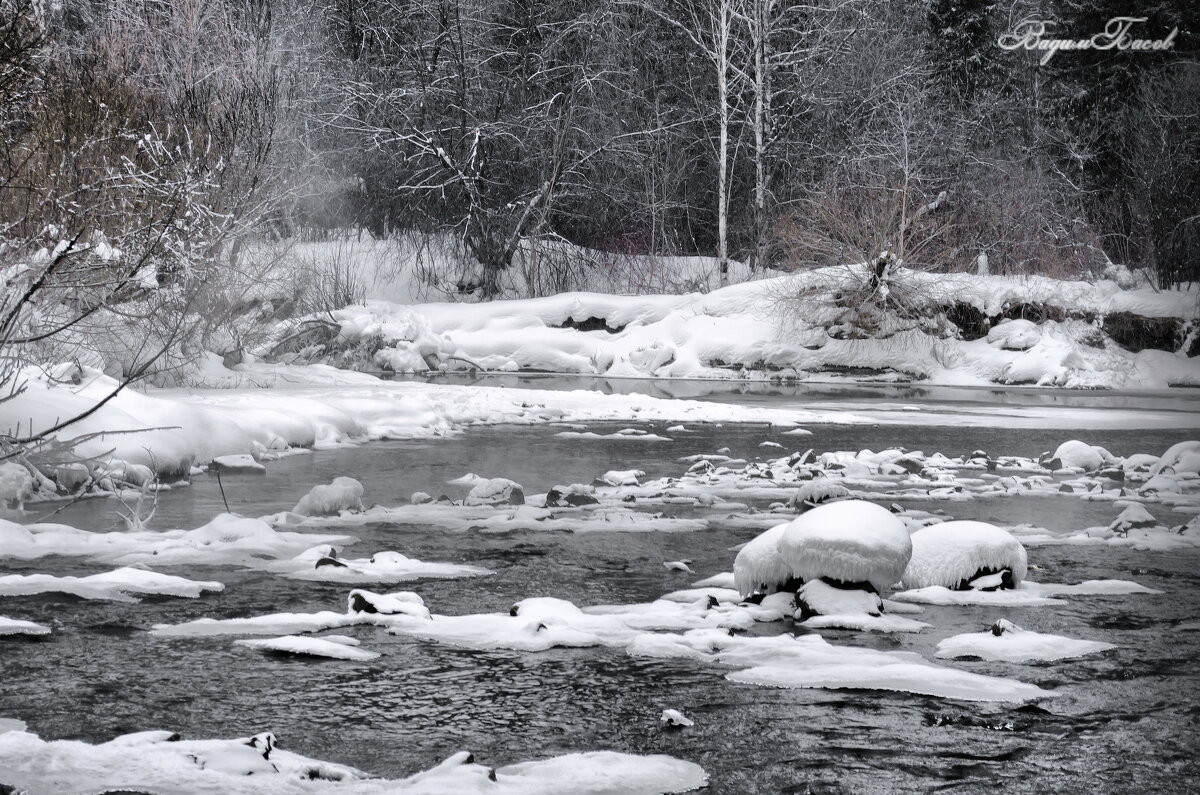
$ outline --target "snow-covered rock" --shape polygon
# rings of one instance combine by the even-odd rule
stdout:
[[[1168,469],[1175,473],[1200,473],[1200,441],[1184,441],[1171,446],[1150,468],[1151,474],[1157,475]]]
[[[347,477],[337,477],[329,484],[317,485],[301,498],[293,509],[294,513],[304,516],[325,516],[334,515],[344,510],[352,511],[363,510],[362,497],[365,489],[358,480]]]
[[[1002,321],[988,331],[987,340],[988,344],[999,345],[1003,350],[1023,351],[1031,348],[1041,341],[1041,333],[1036,324],[1030,321],[1022,319],[1008,319]]]
[[[381,594],[362,589],[351,590],[348,596],[348,612],[387,615],[401,615],[424,619],[430,619],[430,613],[423,600],[417,593],[407,591]]]
[[[523,505],[525,501],[522,487],[513,481],[505,478],[483,479],[474,485],[464,500],[464,505],[469,506],[494,505]]]
[[[975,521],[951,521],[925,527],[911,534],[912,556],[902,577],[905,588],[923,588],[934,586],[965,590],[978,578],[1009,572],[1008,576],[993,584],[976,582],[974,587],[979,590],[995,587],[1013,587],[1020,584],[1025,577],[1027,566],[1027,554],[1023,546],[1011,533],[994,525]]]
[[[780,554],[793,575],[806,581],[823,578],[849,583],[868,583],[879,593],[900,579],[912,555],[912,544],[904,523],[885,508],[862,500],[847,500],[819,505],[788,524],[778,542]]]
[[[661,714],[660,720],[667,728],[684,727],[690,727],[694,725],[694,721],[686,717],[679,711],[672,709],[664,709]]]
[[[1051,469],[1068,468],[1075,468],[1087,471],[1094,471],[1107,464],[1112,464],[1116,462],[1116,458],[1106,449],[1077,440],[1071,440],[1061,444],[1054,452],[1047,463]]]

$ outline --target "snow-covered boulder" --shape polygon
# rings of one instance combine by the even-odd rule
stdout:
[[[1114,534],[1126,537],[1131,529],[1143,529],[1158,526],[1159,522],[1155,518],[1141,503],[1130,504],[1107,528]]]
[[[861,500],[847,500],[819,505],[788,524],[778,542],[781,556],[794,576],[807,581],[823,578],[849,584],[866,583],[879,592],[896,582],[904,572],[912,553],[912,545],[904,522],[883,507]]]
[[[364,613],[388,615],[405,615],[426,619],[430,619],[430,612],[419,595],[413,592],[404,591],[387,594],[381,594],[363,589],[353,589],[348,594],[348,613]]]
[[[514,481],[503,478],[494,478],[479,481],[472,488],[464,500],[464,505],[469,506],[502,505],[523,505],[525,501],[522,487]]]
[[[545,499],[545,508],[560,507],[577,507],[588,505],[598,504],[599,500],[594,496],[595,487],[583,484],[572,484],[567,486],[556,485],[547,492]]]
[[[1108,451],[1102,447],[1091,445],[1078,440],[1071,440],[1061,444],[1044,464],[1051,469],[1074,468],[1090,471],[1096,470],[1107,464],[1114,464],[1118,460]]]
[[[990,330],[987,336],[987,343],[1000,346],[1003,350],[1026,350],[1036,345],[1041,339],[1041,333],[1037,325],[1030,321],[1022,319],[1010,319],[1002,321]]]
[[[363,511],[362,497],[365,489],[358,480],[347,477],[337,477],[330,484],[316,485],[293,507],[293,512],[305,516],[333,516],[344,510],[355,511]]]
[[[799,512],[812,508],[817,505],[850,497],[850,492],[845,486],[831,479],[821,478],[811,481],[803,482],[787,502],[788,507]]]
[[[1200,473],[1200,441],[1185,441],[1176,444],[1169,448],[1150,468],[1151,474],[1158,475],[1168,468],[1175,473]]]
[[[1007,531],[994,525],[976,521],[950,521],[923,528],[911,534],[912,556],[902,577],[905,588],[915,589],[937,586],[958,590],[979,590],[1016,587],[1024,579],[1027,568],[1027,554],[1021,543]]]

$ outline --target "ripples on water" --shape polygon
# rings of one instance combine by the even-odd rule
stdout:
[[[953,663],[973,671],[1020,678],[1063,693],[1039,706],[975,705],[902,694],[770,689],[722,681],[725,669],[684,661],[640,660],[611,649],[556,649],[541,654],[462,650],[359,626],[344,631],[385,656],[371,663],[305,661],[233,647],[231,638],[165,639],[144,633],[154,623],[342,608],[346,587],[213,567],[174,567],[170,573],[225,582],[228,590],[196,600],[148,599],[137,605],[97,603],[52,596],[5,599],[5,612],[51,625],[55,632],[44,640],[0,640],[0,716],[20,717],[44,737],[104,740],[123,732],[169,727],[191,737],[230,737],[272,729],[289,749],[392,776],[406,775],[465,748],[492,765],[590,748],[667,753],[698,762],[710,772],[713,792],[876,792],[1003,789],[1010,792],[1194,791],[1200,703],[1200,632],[1193,616],[1200,589],[1195,552],[1161,554],[1083,547],[1040,547],[1030,551],[1036,579],[1061,582],[1108,577],[1133,579],[1168,593],[1153,596],[1069,597],[1067,606],[1013,609],[929,607],[922,618],[936,627],[922,634],[890,636],[824,631],[830,642],[915,651],[930,659],[939,638],[984,628],[1002,614],[1027,629],[1114,642],[1118,650],[1080,660],[1043,664]],[[763,428],[738,427],[680,434],[672,444],[642,445],[556,439],[553,428],[489,428],[439,442],[393,442],[274,461],[265,477],[225,478],[225,489],[235,509],[252,516],[290,507],[311,485],[345,474],[364,481],[369,502],[400,504],[415,490],[462,495],[444,481],[468,472],[514,478],[533,494],[559,482],[586,481],[608,468],[642,468],[653,477],[681,473],[677,457],[729,445],[734,455],[770,457],[781,452],[756,448],[766,439],[822,450],[900,445],[955,454],[981,447],[998,454],[1057,444],[1028,432],[957,428],[953,446],[941,438],[946,429],[819,428],[816,436],[789,440]],[[350,550],[356,557],[391,548],[425,560],[460,560],[497,570],[493,578],[412,585],[436,613],[502,611],[519,598],[553,595],[584,604],[643,602],[695,579],[663,568],[660,562],[688,556],[700,575],[730,568],[732,547],[755,533],[722,529],[680,534],[449,533],[431,528],[378,525],[354,530],[364,541]],[[1110,522],[1113,506],[1068,497],[926,504],[964,518],[1037,523],[1063,530]],[[201,476],[194,486],[165,494],[154,524],[160,527],[197,527],[221,509],[215,482]],[[1128,434],[1085,435],[1121,454],[1161,450],[1180,437],[1161,432]],[[56,518],[92,530],[111,525],[112,503],[89,501]],[[14,573],[87,574],[101,567],[76,560],[48,559],[6,566]],[[657,717],[665,707],[678,708],[697,722],[691,730],[663,731]]]

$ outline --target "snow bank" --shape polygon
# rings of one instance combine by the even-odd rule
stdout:
[[[987,523],[974,521],[951,521],[926,527],[911,534],[912,557],[902,577],[905,588],[923,588],[934,585],[963,590],[973,587],[1009,587],[1019,585],[1025,576],[1027,568],[1027,553],[1018,540],[1005,530]],[[971,581],[984,574],[1004,572],[1009,571],[1009,577],[994,585],[971,585]]]
[[[627,377],[730,378],[749,371],[786,377],[844,367],[867,367],[948,384],[1027,383],[1079,387],[1161,388],[1171,384],[1200,384],[1200,364],[1183,355],[1151,350],[1131,354],[1108,339],[1095,348],[1105,315],[1128,313],[1146,318],[1196,319],[1198,312],[1194,291],[1121,290],[1115,283],[1062,282],[1047,278],[933,274],[900,270],[893,276],[912,295],[926,296],[930,318],[961,303],[992,319],[1023,305],[1047,306],[1046,314],[1068,318],[1036,324],[1024,319],[1001,320],[983,339],[965,341],[906,331],[884,339],[853,339],[837,333],[838,310],[828,299],[849,271],[834,267],[738,284],[704,294],[624,296],[582,292],[481,304],[433,303],[402,306],[377,300],[333,312],[343,337],[364,341],[399,321],[407,328],[418,323],[442,345],[452,346],[463,358],[493,370],[524,369]]]
[[[989,630],[979,633],[960,634],[940,641],[937,647],[936,657],[946,659],[973,657],[986,660],[1012,662],[1051,661],[1079,657],[1116,648],[1114,644],[1104,642],[1083,640],[1025,630],[1002,618]]]
[[[879,593],[899,580],[912,555],[912,545],[905,524],[883,507],[861,500],[848,500],[819,505],[794,520],[787,526],[778,542],[780,554],[794,576],[806,580],[826,578],[848,583],[867,582]]]
[[[196,581],[146,570],[127,567],[84,577],[58,576],[42,574],[0,576],[0,596],[17,596],[47,593],[61,593],[74,595],[84,599],[130,602],[139,601],[133,595],[158,595],[196,598],[206,591],[224,591],[223,583],[211,581]]]
[[[360,770],[284,751],[270,733],[232,740],[183,740],[170,732],[142,732],[95,745],[70,740],[46,741],[22,730],[0,733],[0,769],[5,770],[5,783],[31,795],[48,795],[65,791],[94,792],[134,788],[160,792],[219,792],[228,795],[267,795],[301,793],[339,793],[343,795],[432,795],[451,792],[466,795],[599,795],[616,792],[643,795],[692,791],[707,785],[707,776],[698,765],[664,755],[642,756],[612,752],[579,753],[494,768],[478,764],[470,754],[461,751],[431,769],[403,779],[374,778]]]

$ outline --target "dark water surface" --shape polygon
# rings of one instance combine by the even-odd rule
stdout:
[[[1124,577],[1164,591],[1160,596],[1068,597],[1068,605],[1034,608],[930,607],[921,618],[935,626],[921,634],[887,636],[823,630],[829,641],[915,651],[931,660],[938,640],[1007,618],[1028,629],[1116,643],[1117,650],[1073,661],[1027,665],[959,661],[948,665],[1017,678],[1059,691],[1060,697],[1024,707],[969,704],[917,696],[856,691],[780,690],[726,682],[726,669],[685,661],[641,660],[610,649],[560,649],[542,653],[462,650],[357,626],[344,631],[385,656],[369,663],[295,660],[235,647],[232,638],[153,638],[145,632],[154,623],[343,608],[347,586],[287,580],[270,574],[222,567],[171,567],[168,573],[225,582],[225,592],[195,600],[149,598],[136,605],[87,602],[59,596],[4,598],[0,613],[48,624],[55,631],[43,640],[0,640],[0,717],[19,717],[43,737],[105,740],[118,733],[165,728],[193,738],[244,736],[269,729],[291,750],[394,777],[416,772],[463,748],[493,766],[570,751],[601,749],[670,754],[704,765],[717,793],[978,791],[998,787],[1010,792],[1187,792],[1200,788],[1196,757],[1200,725],[1200,577],[1197,552],[1154,553],[1091,547],[1040,547],[1029,550],[1035,579],[1057,582]],[[383,443],[290,457],[271,463],[265,476],[224,476],[225,495],[234,511],[253,516],[288,508],[313,485],[346,474],[364,482],[368,503],[399,504],[415,490],[461,497],[466,491],[445,482],[468,472],[517,479],[531,495],[557,483],[586,482],[607,469],[641,468],[653,477],[683,473],[677,457],[729,446],[734,456],[773,458],[784,451],[757,447],[769,439],[792,449],[882,449],[896,445],[954,455],[980,448],[995,454],[1038,454],[1075,435],[1119,453],[1159,452],[1194,433],[1164,431],[1107,431],[1095,434],[976,428],[815,427],[813,437],[787,437],[765,426],[700,427],[665,444],[558,439],[556,427],[484,427],[448,440]],[[733,547],[755,532],[718,528],[694,533],[453,533],[425,527],[375,525],[350,531],[364,540],[346,551],[357,558],[388,548],[425,560],[461,561],[494,569],[494,577],[395,586],[420,592],[433,612],[449,614],[502,610],[525,596],[558,596],[581,605],[646,601],[696,578],[663,569],[662,561],[688,557],[701,576],[731,568]],[[1113,506],[1064,497],[934,504],[955,516],[1069,529],[1109,523]],[[192,486],[163,494],[152,527],[198,527],[223,508],[215,478],[199,475]],[[113,525],[113,502],[95,500],[67,508],[54,519],[91,530]],[[2,566],[5,573],[89,574],[104,567],[73,559],[51,558]],[[669,706],[695,719],[694,728],[664,732],[657,716]],[[757,627],[758,632],[793,631],[790,623]]]

